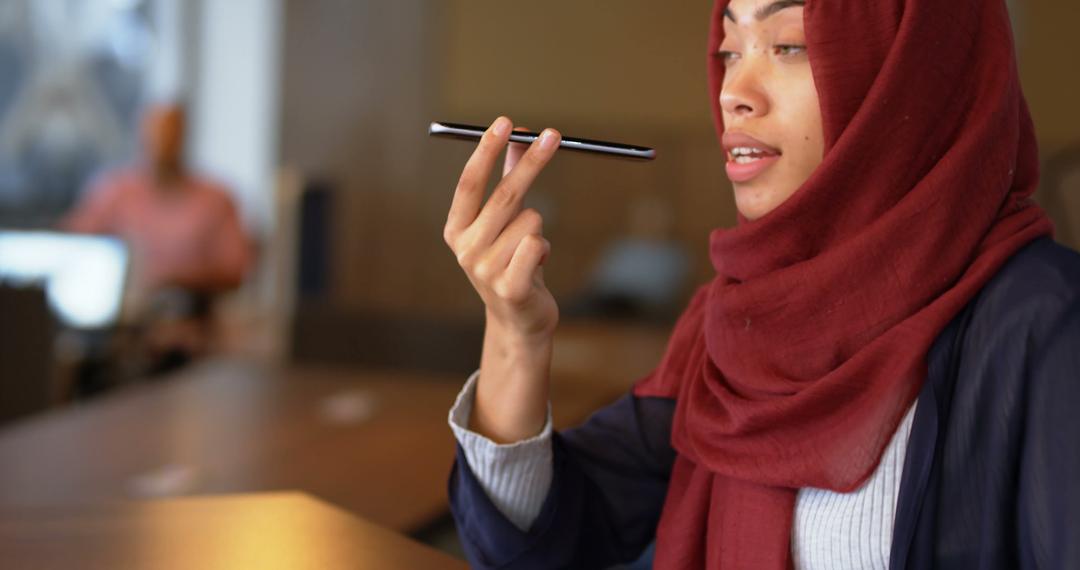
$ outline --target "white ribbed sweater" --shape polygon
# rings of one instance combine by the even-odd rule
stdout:
[[[792,534],[792,550],[795,568],[801,570],[888,569],[896,502],[915,406],[912,405],[890,442],[877,469],[864,486],[849,494],[813,488],[802,488],[797,495]],[[539,513],[550,486],[552,477],[551,424],[550,413],[543,431],[533,438],[507,445],[499,445],[467,428],[475,393],[478,371],[469,378],[449,414],[450,426],[463,449],[470,468],[497,508],[520,529],[528,529]]]

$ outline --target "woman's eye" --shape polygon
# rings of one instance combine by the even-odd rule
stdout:
[[[727,50],[718,50],[717,54],[725,64],[735,61],[738,57],[740,55],[735,52]]]
[[[794,45],[784,44],[774,46],[774,50],[776,54],[781,56],[800,55],[806,51],[806,46],[802,45]]]

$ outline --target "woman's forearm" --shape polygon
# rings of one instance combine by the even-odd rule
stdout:
[[[489,316],[486,327],[475,402],[470,421],[470,429],[498,443],[510,443],[534,436],[542,430],[546,420],[549,395],[549,380],[553,342],[552,336],[522,337],[501,326]]]

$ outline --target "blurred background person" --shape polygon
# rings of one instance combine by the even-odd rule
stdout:
[[[106,172],[94,180],[82,200],[60,224],[66,231],[114,235],[126,240],[132,252],[131,302],[151,373],[169,371],[208,351],[213,335],[213,303],[218,294],[239,288],[253,263],[253,246],[242,225],[233,201],[222,186],[190,170],[184,162],[185,109],[178,103],[157,103],[145,109],[141,126],[143,155],[135,165]]]

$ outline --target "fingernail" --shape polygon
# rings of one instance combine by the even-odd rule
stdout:
[[[494,134],[501,136],[506,132],[508,125],[509,121],[504,117],[499,117],[494,123],[492,127]]]
[[[556,136],[554,132],[550,130],[546,130],[541,134],[540,141],[540,147],[545,150],[550,149],[556,144]]]

